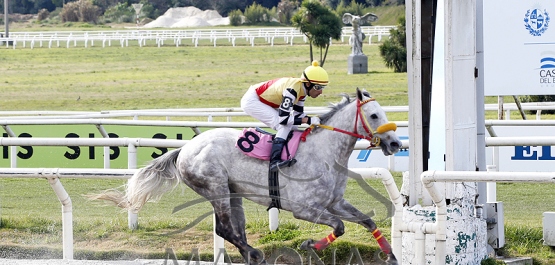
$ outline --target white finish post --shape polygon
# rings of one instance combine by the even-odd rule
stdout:
[[[477,148],[476,150],[477,160],[476,164],[479,171],[486,171],[487,169],[486,163],[485,126],[485,110],[484,87],[484,68],[483,39],[483,7],[482,9],[483,0],[476,0],[476,65],[477,69],[476,86],[477,127]],[[487,183],[483,182],[477,183],[479,197],[476,199],[478,204],[485,206],[487,202],[488,192]],[[483,207],[483,216],[487,216],[488,207]]]
[[[62,209],[63,247],[63,259],[69,260],[73,260],[73,232],[72,203],[70,198],[68,194],[61,183],[58,177],[51,177],[47,179],[57,196],[62,205]]]
[[[460,1],[454,1],[444,0],[445,10],[445,61],[446,151],[445,163],[447,171],[461,171],[465,173],[475,172],[477,159],[476,153],[477,143],[476,82],[475,78],[476,58],[476,0]],[[473,210],[477,191],[476,183],[460,183],[454,182],[452,188],[445,190],[445,198],[459,201],[461,206],[448,204],[446,208],[456,208],[461,210],[461,214],[456,219],[451,219],[446,222],[446,227],[440,225],[438,229],[446,229],[443,235],[438,232],[436,236],[436,264],[445,264],[447,256],[454,263],[476,263],[486,257],[487,241],[485,220],[476,217]],[[448,236],[452,234],[474,239],[475,245],[464,245]],[[438,218],[448,216],[438,211]],[[463,247],[462,251],[455,251],[455,247]],[[451,244],[447,247],[447,242]]]
[[[409,138],[411,139],[409,143],[409,149],[411,153],[409,160],[410,178],[406,184],[409,188],[409,207],[417,204],[420,192],[422,187],[418,178],[423,171],[423,166],[421,162],[425,157],[422,151],[422,126],[423,128],[421,97],[421,17],[421,0],[410,0],[406,2],[406,26],[407,32],[406,36],[407,54],[407,67],[409,102]]]

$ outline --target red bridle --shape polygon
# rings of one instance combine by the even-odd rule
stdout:
[[[367,103],[376,100],[373,98],[362,101],[357,98],[357,111],[356,115],[354,128],[354,132],[351,132],[330,126],[321,124],[317,126],[326,129],[346,134],[357,138],[369,140],[370,144],[369,148],[375,147],[379,145],[381,140],[379,137],[374,137],[371,129],[367,120],[362,111],[362,106]],[[396,123],[388,123],[380,126],[376,129],[375,133],[384,133],[391,130],[396,131]],[[304,131],[301,137],[301,141],[306,141],[306,137],[312,130],[315,126],[312,125]],[[367,135],[365,136],[358,133],[357,129],[359,120],[361,120],[362,125]]]

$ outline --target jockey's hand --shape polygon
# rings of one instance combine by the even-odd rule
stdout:
[[[309,117],[308,124],[311,125],[320,125],[320,118],[316,116],[312,116],[314,117]]]

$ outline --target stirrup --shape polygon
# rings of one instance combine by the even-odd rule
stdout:
[[[278,161],[270,165],[270,171],[276,171],[281,167],[290,167],[294,165],[297,161],[297,160],[293,158],[293,159],[286,160],[282,161]]]

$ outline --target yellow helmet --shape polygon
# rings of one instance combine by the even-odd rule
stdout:
[[[313,61],[311,66],[309,66],[303,71],[303,75],[300,77],[304,80],[301,82],[308,82],[310,83],[324,85],[324,86],[328,85],[329,81],[328,75],[326,71],[321,67],[320,68],[319,64],[317,60]]]

